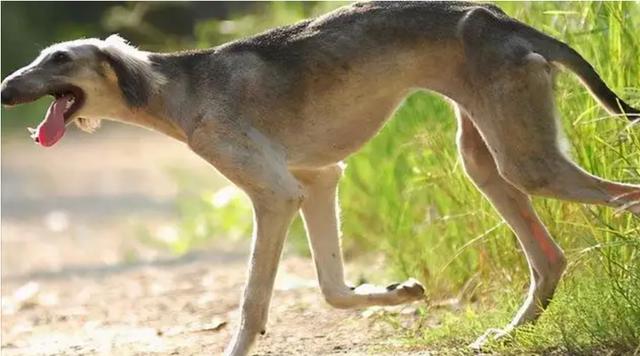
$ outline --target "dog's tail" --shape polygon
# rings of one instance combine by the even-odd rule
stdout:
[[[576,51],[568,45],[524,24],[518,28],[518,33],[525,38],[534,46],[534,50],[545,57],[549,61],[558,63],[574,72],[597,100],[612,114],[624,114],[630,120],[640,120],[640,110],[629,105],[614,93],[604,82],[592,66]]]

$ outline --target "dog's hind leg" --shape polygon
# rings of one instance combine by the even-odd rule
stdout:
[[[561,151],[558,142],[558,137],[561,130],[556,119],[549,64],[543,57],[535,53],[529,53],[516,62],[503,64],[490,79],[475,79],[479,89],[471,103],[465,105],[465,109],[469,109],[470,117],[487,144],[496,163],[501,176],[524,193],[577,202],[606,205],[640,215],[640,186],[609,181],[588,173],[573,162]]]
[[[565,267],[565,258],[561,250],[554,242],[533,209],[528,196],[503,179],[499,173],[493,158],[478,131],[465,113],[458,111],[458,119],[459,123],[458,140],[459,150],[465,170],[474,183],[489,200],[515,233],[525,253],[531,273],[531,284],[525,301],[510,324],[503,329],[491,329],[472,344],[473,348],[479,348],[490,338],[498,337],[506,334],[513,328],[529,321],[535,320],[551,300],[557,284]]]
[[[214,123],[204,123],[194,131],[189,140],[189,144],[192,150],[215,166],[220,172],[246,192],[253,203],[254,219],[252,251],[250,256],[248,276],[240,309],[240,320],[232,340],[225,351],[225,355],[241,356],[247,354],[258,333],[264,334],[274,282],[287,230],[304,197],[302,188],[298,182],[289,172],[285,164],[284,155],[265,137],[255,130],[240,128],[237,121],[224,122],[220,119]]]
[[[353,289],[347,286],[344,280],[343,264],[340,240],[337,194],[336,194],[338,182],[342,174],[342,168],[339,164],[321,169],[292,171],[305,188],[305,199],[302,205],[302,211],[321,289],[326,301],[331,305],[338,308],[355,308],[376,305],[395,305],[409,302],[423,298],[424,294],[424,289],[417,281],[411,280],[384,288],[369,286],[363,286]]]

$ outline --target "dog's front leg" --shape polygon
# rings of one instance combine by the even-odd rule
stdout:
[[[411,279],[403,283],[395,283],[385,288],[368,285],[364,285],[354,289],[347,286],[344,279],[342,253],[340,243],[339,218],[337,212],[338,206],[336,190],[340,178],[342,174],[342,167],[338,165],[333,165],[324,168],[311,170],[296,170],[292,172],[305,187],[305,199],[302,205],[302,211],[321,289],[326,301],[331,305],[337,308],[358,308],[376,305],[394,305],[407,303],[424,298],[424,288],[416,281]]]
[[[240,127],[234,122],[224,123],[218,121],[214,123],[205,123],[195,130],[188,141],[193,150],[212,164],[224,175],[247,193],[252,201],[254,212],[254,225],[252,249],[249,264],[248,278],[240,308],[240,319],[232,340],[225,349],[225,354],[237,356],[247,354],[258,333],[264,334],[274,281],[288,227],[299,208],[303,198],[302,190],[298,182],[288,171],[285,164],[284,155],[261,134],[253,129]]]
[[[249,264],[249,273],[241,305],[239,324],[232,340],[225,351],[225,355],[244,355],[248,353],[250,347],[258,333],[264,334],[267,320],[269,306],[275,277],[287,229],[298,206],[299,198],[291,196],[280,196],[270,201],[265,201],[261,199],[254,201],[254,223],[253,244]]]

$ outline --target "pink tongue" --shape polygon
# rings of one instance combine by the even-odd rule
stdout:
[[[45,147],[49,147],[53,145],[61,139],[65,132],[64,113],[65,112],[68,99],[66,96],[61,96],[54,101],[50,106],[44,119],[37,128],[34,136],[37,137],[39,144]]]

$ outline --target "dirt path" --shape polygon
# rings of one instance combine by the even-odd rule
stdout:
[[[144,244],[132,232],[137,226],[153,230],[175,224],[174,198],[178,189],[167,174],[168,168],[187,170],[219,185],[220,180],[206,164],[191,154],[180,144],[148,132],[107,128],[93,136],[82,136],[72,133],[53,149],[45,150],[34,146],[21,137],[2,141],[2,355],[96,354],[123,355],[167,354],[182,355],[219,354],[230,337],[245,272],[247,246],[217,247],[180,257],[173,256]],[[395,331],[372,311],[341,311],[328,307],[319,293],[310,260],[286,255],[279,272],[266,335],[259,338],[255,355],[419,354],[394,343]],[[411,312],[402,317],[411,320]]]
[[[219,354],[227,341],[235,318],[244,267],[243,258],[237,255],[215,255],[209,253],[178,261],[94,270],[79,270],[30,278],[6,278],[3,285],[2,355],[67,354],[77,355],[98,354],[126,355],[154,353],[184,355]],[[360,312],[334,310],[324,303],[315,287],[308,261],[288,257],[280,270],[272,307],[268,333],[259,339],[255,353],[263,355],[399,354],[388,350],[390,327],[376,318],[366,317]]]

